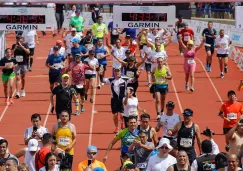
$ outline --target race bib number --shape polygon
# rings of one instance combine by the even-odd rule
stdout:
[[[54,66],[52,67],[56,67],[54,68],[58,69],[62,68],[62,64],[60,63],[56,63],[52,65]]]
[[[88,50],[92,50],[93,46],[93,44],[87,44],[87,48]]]
[[[23,62],[23,56],[16,56],[16,61],[19,62]]]
[[[231,120],[233,120],[237,119],[237,114],[233,113],[229,113],[228,115],[227,113],[227,118]]]
[[[227,44],[225,43],[221,43],[221,48],[227,48]]]
[[[98,32],[102,32],[103,31],[103,27],[98,27],[97,30]]]
[[[189,59],[191,60],[187,60],[188,64],[194,64],[195,62],[195,60],[193,59]]]
[[[163,83],[164,81],[165,83],[165,79],[162,77],[158,78],[157,77],[157,82]]]
[[[79,84],[75,86],[79,89],[82,89],[83,87],[83,85],[81,84]]]
[[[134,72],[130,71],[127,71],[126,74],[126,76],[130,78],[134,78]]]
[[[135,109],[131,109],[128,111],[129,115],[137,115],[137,110]]]
[[[145,169],[147,165],[147,163],[137,163],[137,167],[143,169]]]
[[[96,54],[97,58],[97,59],[101,59],[104,54],[105,53],[98,53]]]
[[[14,62],[7,62],[9,63],[5,63],[5,67],[7,67],[12,68],[14,64],[12,63]]]
[[[59,137],[58,141],[58,145],[65,146],[66,146],[70,145],[71,141],[70,143],[70,138],[66,137]]]
[[[180,142],[180,146],[187,148],[192,147],[192,139],[190,138],[181,138]]]
[[[190,40],[190,36],[184,36],[184,41],[189,41]]]

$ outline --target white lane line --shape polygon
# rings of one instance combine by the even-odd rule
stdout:
[[[93,126],[94,120],[94,114],[96,113],[95,109],[96,97],[96,93],[97,81],[97,77],[100,75],[96,74],[95,85],[94,94],[92,98],[93,98],[93,101],[91,113],[90,126],[89,134],[88,145],[91,145],[92,141]]]
[[[51,107],[51,103],[50,102],[47,112],[43,125],[43,127],[46,127],[47,122],[49,115],[51,111],[52,105]]]
[[[9,106],[9,105],[10,104],[6,105],[2,113],[1,112],[0,121],[1,122]],[[12,97],[13,97],[16,92],[16,88],[13,92]]]

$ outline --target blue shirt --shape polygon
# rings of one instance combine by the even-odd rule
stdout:
[[[49,69],[49,73],[61,73],[61,68],[62,70],[61,66],[65,60],[65,57],[63,55],[59,54],[56,56],[53,54],[51,56],[50,54],[46,61],[46,64],[50,64],[48,65],[53,66],[57,69],[53,69],[51,68]]]
[[[113,21],[111,21],[108,25],[108,30],[112,30],[113,28]]]
[[[126,28],[123,30],[123,34],[125,31],[126,35],[130,35],[130,36],[134,41],[136,38],[136,28]]]
[[[71,52],[73,57],[77,54],[83,53],[81,54],[83,54],[87,53],[87,49],[83,46],[81,45],[77,48],[73,47],[71,48]]]

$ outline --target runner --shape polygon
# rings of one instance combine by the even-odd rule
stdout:
[[[111,21],[108,25],[108,29],[110,33],[110,43],[111,45],[115,45],[117,39],[119,39],[119,37],[122,31],[122,29],[117,28],[113,28],[113,21]]]
[[[27,45],[28,43],[28,45],[30,52],[28,62],[27,68],[28,66],[29,71],[32,71],[32,67],[34,54],[35,50],[36,44],[39,44],[38,38],[38,34],[37,34],[36,30],[27,30],[29,31],[24,31],[22,37],[23,35],[24,41]]]
[[[13,89],[14,79],[15,77],[14,70],[17,64],[16,58],[12,57],[12,53],[10,48],[7,48],[5,51],[5,57],[3,57],[0,61],[0,69],[2,69],[2,80],[4,89],[5,101],[6,104],[9,105],[9,103],[12,104],[14,104],[13,99],[12,97],[14,92]]]
[[[157,119],[159,119],[161,115],[161,113],[163,113],[165,101],[166,96],[168,92],[168,80],[170,80],[172,79],[172,75],[168,67],[165,62],[165,58],[159,57],[158,56],[157,61],[158,66],[153,69],[152,73],[154,76],[154,88],[156,100],[156,107],[157,115]]]
[[[53,134],[56,138],[57,142],[57,147],[62,148],[60,149],[65,150],[65,152],[71,155],[70,157],[71,157],[69,161],[72,166],[74,151],[74,146],[76,142],[76,128],[74,124],[70,123],[70,116],[68,111],[62,111],[60,115],[61,120],[60,121],[60,122],[54,125],[52,129],[52,136]]]
[[[180,33],[180,32],[184,27],[184,23],[182,15],[179,15],[178,17],[178,21],[176,21],[175,25],[175,29],[173,30],[177,33],[177,37]],[[179,46],[180,56],[183,56],[183,54],[180,44]]]
[[[149,123],[150,121],[150,115],[145,113],[141,115],[140,118],[140,125],[138,125],[138,129],[139,131],[143,131],[143,130],[147,132],[148,139],[146,140],[149,142],[153,142],[155,146],[156,144],[157,146],[158,140],[158,139],[156,131]]]
[[[99,39],[97,40],[98,42],[95,48],[95,50],[96,58],[98,59],[99,67],[97,70],[98,71],[98,75],[96,76],[98,76],[97,81],[98,79],[97,86],[98,84],[98,89],[100,89],[103,82],[103,79],[105,75],[107,63],[107,57],[110,56],[110,52],[107,46],[104,45],[103,40],[104,39]]]
[[[54,46],[53,48],[54,52],[55,53],[51,55],[47,58],[46,63],[46,67],[50,68],[49,69],[49,76],[50,90],[52,91],[54,87],[60,84],[61,80],[62,69],[64,68],[65,64],[65,57],[62,55],[58,53],[59,48],[58,46]]]
[[[84,60],[84,63],[88,65],[92,68],[94,69],[92,70],[86,70],[85,72],[85,76],[87,87],[85,89],[85,100],[89,99],[88,98],[88,91],[90,87],[91,89],[90,98],[90,102],[93,103],[94,90],[96,87],[95,88],[97,73],[97,68],[99,68],[99,64],[97,59],[95,57],[95,52],[94,50],[90,50],[89,53],[89,57]]]
[[[214,53],[215,40],[217,32],[216,31],[213,27],[213,23],[214,22],[210,21],[208,23],[208,28],[205,28],[202,33],[202,36],[206,38],[205,43],[205,49],[207,57],[206,58],[206,70],[209,72],[211,72],[212,57]]]
[[[73,47],[71,49],[72,57],[73,58],[69,60],[70,62],[75,60],[73,57],[78,54],[82,55],[81,56],[82,63],[84,60],[84,58],[85,60],[87,55],[88,57],[88,51],[84,46],[80,45],[79,46],[80,40],[80,39],[76,37],[72,39]]]
[[[126,35],[125,40],[125,41],[122,45],[122,47],[126,49],[126,50],[130,50],[131,53],[130,54],[135,56],[137,45],[137,43],[133,42],[133,41],[130,35]]]
[[[194,46],[194,42],[191,40],[188,41],[187,44],[184,44],[184,40],[183,42],[182,39],[181,35],[179,35],[179,43],[181,48],[184,53],[184,68],[186,84],[185,85],[186,90],[189,90],[189,86],[188,81],[189,83],[189,76],[190,78],[191,83],[190,86],[190,91],[193,92],[194,92],[194,81],[195,83],[194,75],[196,68],[195,56],[197,51],[204,45],[204,42],[205,38],[203,38],[200,45],[196,47]]]
[[[228,101],[224,103],[221,107],[218,115],[223,119],[223,133],[225,134],[226,142],[226,151],[229,151],[230,148],[228,144],[229,144],[229,141],[227,137],[227,133],[236,125],[237,125],[237,122],[243,113],[243,107],[241,103],[236,101],[238,100],[237,99],[235,91],[231,90],[227,93]]]
[[[173,101],[168,101],[166,105],[166,107],[167,111],[163,113],[158,121],[158,123],[156,127],[156,132],[159,132],[161,127],[162,129],[162,135],[164,138],[168,138],[171,142],[171,140],[176,140],[177,136],[177,134],[171,136],[167,134],[167,131],[174,128],[177,124],[181,122],[180,116],[174,112],[175,105]]]
[[[184,29],[182,29],[179,33],[180,36],[181,34],[182,38],[183,39],[181,39],[184,45],[187,45],[188,43],[188,41],[192,40],[193,42],[194,38],[194,31],[192,29],[188,28],[188,23],[184,23]],[[184,52],[184,49],[181,45],[180,47],[182,48],[182,52]],[[179,42],[180,44],[180,41]]]
[[[231,44],[231,42],[229,36],[225,35],[224,33],[224,29],[221,29],[220,31],[220,35],[216,38],[215,43],[216,41],[216,48],[218,48],[217,53],[217,55],[219,63],[220,73],[221,71],[220,75],[220,78],[224,78],[224,73],[228,73],[228,59],[229,51],[229,47]]]
[[[187,153],[184,151],[179,151],[176,157],[177,159],[177,163],[171,166],[170,165],[166,171],[191,171],[191,166],[189,165],[189,161]],[[198,170],[194,170],[192,171],[196,171]]]
[[[87,30],[86,35],[80,42],[80,45],[84,46],[88,51],[90,50],[94,50],[94,47],[97,43],[96,44],[97,40],[98,39],[94,39],[94,37],[92,35],[92,31],[88,31]]]
[[[26,96],[25,87],[25,76],[27,72],[27,62],[28,56],[30,53],[30,51],[28,45],[23,43],[23,38],[21,37],[16,37],[17,43],[12,45],[12,53],[16,59],[18,65],[15,67],[16,81],[16,98],[24,97]],[[19,93],[19,87],[20,81],[22,86],[21,89],[21,93]]]
[[[79,9],[75,11],[76,16],[75,16],[71,18],[69,24],[74,26],[76,28],[77,34],[80,34],[78,35],[83,36],[84,22],[84,18],[81,16],[80,15],[81,11]]]
[[[103,17],[101,16],[97,16],[97,23],[95,23],[91,26],[90,30],[91,29],[96,40],[97,39],[104,39],[104,38],[108,31],[107,30],[106,24],[104,23],[103,22]]]
[[[58,54],[65,56],[65,49],[66,48],[62,47],[63,43],[61,40],[57,40],[56,42],[56,46],[58,46]],[[49,56],[50,55],[54,54],[54,50],[52,47],[49,52]]]
[[[6,164],[6,161],[10,158],[12,158],[17,159],[15,160],[19,163],[18,159],[17,158],[17,157],[10,153],[9,152],[8,148],[9,144],[7,140],[5,139],[1,139],[0,142],[0,161],[1,159],[5,162]]]

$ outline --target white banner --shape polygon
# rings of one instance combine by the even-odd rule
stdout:
[[[0,59],[2,59],[3,58],[5,54],[4,55],[5,51],[5,47],[6,49],[5,44],[5,32],[4,31],[0,31],[0,49],[1,47]]]

